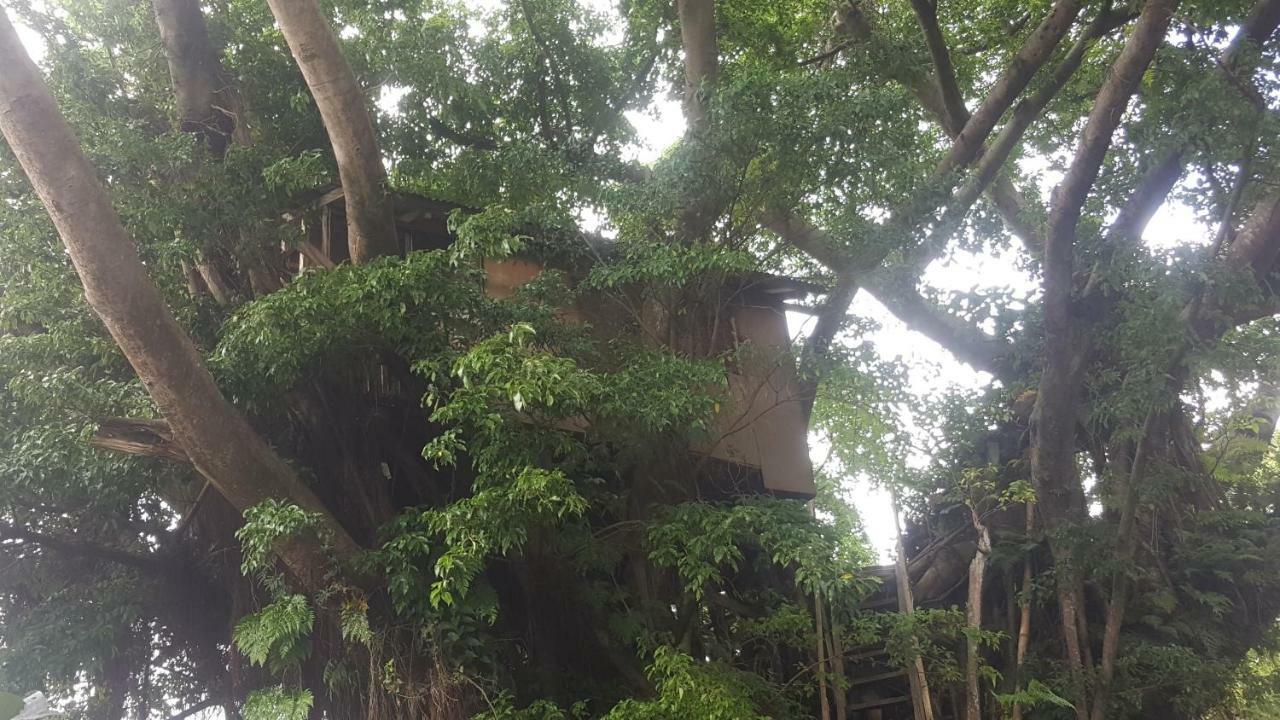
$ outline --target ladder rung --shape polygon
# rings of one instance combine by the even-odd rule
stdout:
[[[849,706],[846,708],[849,712],[874,708],[907,702],[911,699],[905,695],[896,697],[876,700]]]
[[[862,677],[849,681],[849,685],[854,686],[863,685],[892,678],[906,676],[906,670],[896,670],[888,672]]]

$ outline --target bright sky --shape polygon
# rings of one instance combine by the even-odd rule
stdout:
[[[10,16],[11,22],[14,22],[17,33],[27,50],[29,55],[38,63],[43,60],[45,47],[42,39],[32,30],[26,26],[18,22],[14,17]]]

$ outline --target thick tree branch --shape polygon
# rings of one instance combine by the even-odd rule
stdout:
[[[169,424],[162,420],[122,418],[106,418],[99,421],[98,429],[89,441],[88,445],[101,449],[131,455],[156,458],[183,463],[190,463],[191,461],[185,450],[176,442]]]
[[[994,194],[1013,192],[1011,185],[997,183],[998,175],[1013,153],[1025,132],[1042,114],[1049,104],[1078,70],[1087,54],[1097,40],[1130,20],[1129,16],[1117,13],[1104,12],[1097,17],[1080,36],[1064,58],[1054,69],[1048,81],[1032,95],[1018,102],[1009,120],[988,148],[982,154],[976,168],[953,197],[923,247],[931,258],[941,251],[946,242],[959,226],[980,196],[988,189]],[[1028,229],[1015,229],[1030,253],[1037,257],[1044,249],[1037,244],[1038,232]],[[997,199],[997,204],[1012,201]],[[957,146],[963,140],[957,138]]]
[[[938,184],[956,167],[953,163],[983,158],[978,170],[960,189],[916,258],[917,271],[936,255],[936,246],[950,234],[983,192],[992,189],[997,201],[1025,237],[1034,235],[1034,230],[1021,222],[1022,208],[1016,192],[1007,181],[1001,183],[998,174],[1025,131],[1078,68],[1089,48],[1100,35],[1114,28],[1115,20],[1109,15],[1094,22],[1059,65],[1048,85],[1019,105],[1012,120],[1001,133],[992,152],[983,153],[987,135],[1059,43],[1079,12],[1079,2],[1061,0],[1021,48],[1013,69],[1002,77],[982,104],[976,125],[964,109],[938,106],[938,96],[920,92],[921,101],[953,130],[954,143],[931,177]],[[793,215],[771,214],[764,223],[790,243],[839,273],[852,273],[879,287],[878,299],[905,322],[956,353],[963,360],[988,371],[1002,366],[991,353],[999,348],[983,340],[986,335],[925,300],[911,283],[900,278],[871,280],[869,274],[880,262],[866,263],[860,268],[849,267],[850,261],[832,239]],[[895,214],[889,225],[910,226],[917,222],[925,198],[913,197]],[[937,21],[926,0],[913,0],[927,36],[929,20]],[[954,132],[954,128],[965,127],[965,132]]]
[[[1126,247],[1131,247],[1139,243],[1145,228],[1182,176],[1193,139],[1189,139],[1170,152],[1148,170],[1107,232],[1109,246],[1115,246],[1117,250]],[[1264,44],[1280,26],[1280,0],[1259,0],[1219,58],[1218,68],[1231,76],[1238,72],[1240,63],[1249,51]]]
[[[917,17],[934,66],[935,82],[947,115],[952,118],[968,117],[968,112],[961,93],[948,47],[938,20],[936,0],[912,0],[912,6]]]
[[[1132,33],[1098,92],[1073,160],[1062,183],[1055,190],[1046,239],[1043,268],[1044,365],[1032,419],[1032,474],[1046,527],[1051,532],[1084,517],[1085,509],[1075,459],[1078,397],[1090,346],[1088,335],[1081,331],[1073,315],[1073,281],[1076,232],[1085,200],[1093,186],[1131,98],[1164,37],[1178,0],[1148,0]],[[1072,636],[1078,629],[1076,613],[1080,595],[1075,578],[1062,577],[1058,584],[1062,624],[1068,635],[1068,659],[1072,670],[1083,670],[1081,649]],[[1055,542],[1050,544],[1056,560],[1066,564],[1072,552]],[[1087,697],[1079,697],[1076,706],[1078,720],[1090,717]]]
[[[1119,299],[1116,295],[1106,296],[1106,273],[1102,271],[1118,256],[1139,246],[1146,227],[1182,177],[1193,140],[1189,138],[1148,169],[1107,231],[1100,255],[1081,295],[1081,305],[1091,307],[1094,317],[1102,314],[1095,306],[1112,304]],[[1211,293],[1208,297],[1197,289],[1184,316],[1195,334],[1205,341],[1216,339],[1227,327],[1248,322],[1274,314],[1273,298],[1267,297],[1260,302],[1243,302],[1232,308],[1217,307],[1220,300]],[[1236,73],[1244,53],[1265,43],[1280,25],[1280,0],[1259,0],[1219,58],[1218,67],[1222,72]],[[1264,202],[1254,212],[1255,219],[1265,214]],[[1242,170],[1246,167],[1251,153],[1247,148]],[[1231,217],[1225,217],[1223,228],[1228,226]],[[1209,314],[1201,310],[1213,308]]]
[[[1009,354],[1012,348],[1001,339],[988,335],[969,322],[952,314],[920,293],[916,285],[917,278],[914,274],[883,271],[867,275],[864,284],[867,290],[896,317],[913,330],[936,342],[958,359],[976,369],[985,371],[1000,377],[1011,369]]]
[[[916,276],[890,270],[875,271],[875,266],[870,264],[854,264],[826,233],[795,216],[773,214],[765,225],[786,242],[837,272],[837,285],[819,315],[820,321],[810,340],[809,348],[816,348],[815,340],[824,337],[817,330],[823,326],[822,319],[842,306],[845,313],[861,283],[891,312],[909,327],[937,342],[959,359],[977,368],[999,375],[1007,366],[1007,345],[933,303],[920,294],[915,285]],[[848,299],[837,304],[831,301],[843,297],[841,280],[849,292]]]
[[[243,143],[248,135],[239,97],[227,80],[219,58],[209,37],[199,4],[194,0],[153,0],[153,9],[168,63],[182,130],[202,136],[215,156],[222,156],[228,148],[234,133]]]
[[[1246,277],[1256,284],[1255,292],[1242,292],[1236,287],[1225,293],[1212,286],[1204,288],[1201,296],[1193,297],[1183,312],[1183,320],[1188,324],[1195,339],[1202,343],[1214,343],[1231,328],[1280,313],[1280,279],[1275,276],[1280,270],[1280,194],[1273,194],[1259,201],[1245,224],[1220,260],[1233,275]]]
[[[4,12],[0,11],[0,110],[0,128],[62,238],[85,291],[85,296],[129,361],[193,463],[234,507],[242,511],[269,499],[279,499],[318,513],[333,537],[338,557],[350,557],[359,549],[320,501],[223,397],[193,343],[173,317],[150,278],[105,191]],[[318,547],[293,542],[281,550],[283,558],[304,585],[316,590],[323,585],[327,560]]]
[[[1030,35],[1013,59],[1009,67],[995,83],[981,104],[971,117],[966,117],[952,147],[939,168],[944,172],[967,165],[975,160],[983,151],[983,145],[1005,112],[1012,106],[1070,29],[1083,4],[1082,0],[1058,0],[1045,18]]]
[[[762,220],[763,224],[786,242],[800,250],[828,268],[840,273],[851,262],[845,251],[827,233],[792,213],[772,211],[766,213]]]
[[[1107,231],[1108,244],[1119,246],[1132,246],[1140,242],[1144,230],[1183,174],[1185,148],[1179,148],[1164,157],[1146,171],[1142,180],[1128,199]]]
[[[134,568],[152,574],[161,574],[172,570],[172,565],[164,557],[155,555],[142,555],[119,549],[73,539],[62,538],[0,522],[0,541],[19,541],[69,555],[105,561]]]
[[[367,101],[350,65],[343,54],[336,35],[315,0],[268,0],[271,9],[317,105],[332,146],[345,196],[350,254],[353,263],[362,264],[381,256],[399,254],[399,248],[387,179]]]
[[[1096,97],[1074,158],[1064,179],[1055,190],[1046,241],[1046,260],[1053,262],[1053,273],[1070,272],[1072,261],[1070,256],[1082,208],[1095,181],[1131,98],[1162,40],[1178,0],[1149,0],[1133,32]],[[1065,289],[1069,292],[1071,280],[1067,275]],[[1055,285],[1054,292],[1064,289]]]
[[[934,88],[911,84],[923,106],[939,119],[940,123],[954,143],[935,172],[944,175],[973,162],[983,154],[985,142],[999,120],[1013,103],[1051,54],[1073,23],[1082,3],[1077,0],[1060,0],[1024,43],[1010,67],[996,82],[975,114],[971,117],[962,103],[946,102],[943,93]],[[1009,227],[1031,248],[1038,248],[1043,244],[1034,226],[1027,221],[1023,198],[1008,179],[996,175],[1007,157],[989,163],[986,171],[972,180],[969,189],[978,189],[978,194],[987,191]],[[1007,139],[1018,139],[1026,129],[1013,127]],[[961,217],[967,212],[976,198],[967,202]],[[954,217],[947,222],[955,223]]]
[[[154,17],[164,49],[179,116],[179,128],[201,139],[215,159],[222,159],[232,144],[248,146],[251,142],[244,104],[238,91],[222,64],[219,54],[210,39],[198,0],[153,0]],[[247,272],[251,280],[249,289],[275,290],[279,287],[258,247],[252,242],[236,243],[223,232],[204,237],[191,279],[198,281],[190,284],[193,294],[209,293],[222,307],[238,302],[242,294],[230,280],[232,276],[223,265],[233,257]]]
[[[1280,196],[1274,196],[1262,200],[1256,206],[1245,226],[1239,233],[1233,243],[1227,249],[1225,259],[1228,265],[1234,269],[1251,271],[1260,283],[1265,283],[1268,275],[1275,267],[1280,256]]]
[[[991,117],[991,126],[979,133],[976,125],[960,149],[954,143],[944,162],[938,166],[937,176],[946,176],[959,167],[973,161],[982,150],[984,141],[996,122],[1014,100],[1025,84],[1018,85],[1021,74],[1009,72],[997,82],[979,110],[983,118]],[[924,109],[937,120],[947,135],[954,140],[960,137],[970,119],[967,109],[954,103],[949,108],[937,84],[929,82],[924,76],[897,65],[885,68],[885,77],[900,83],[914,93]],[[997,176],[990,184],[989,195],[1010,229],[1032,247],[1041,246],[1034,223],[1027,218],[1024,198],[1007,178]],[[838,28],[852,44],[877,42],[874,27],[864,8],[855,3],[843,6]],[[1043,39],[1034,32],[1022,49],[1027,53],[1032,53],[1028,48],[1044,49]],[[1037,30],[1043,30],[1048,20]],[[1024,79],[1029,81],[1034,71]]]
[[[1249,52],[1265,44],[1274,34],[1280,23],[1280,0],[1260,0],[1251,10],[1235,36],[1224,52],[1220,62],[1221,66],[1230,73],[1234,73],[1242,60]]]
[[[1081,513],[1075,474],[1075,412],[1079,383],[1088,346],[1087,339],[1079,336],[1072,312],[1075,232],[1082,208],[1131,97],[1164,36],[1178,0],[1149,0],[1132,34],[1099,91],[1074,159],[1063,181],[1056,190],[1046,243],[1043,274],[1045,342],[1045,363],[1033,421],[1033,473],[1048,502],[1043,507],[1059,510],[1045,513],[1046,526],[1053,529],[1069,516]]]
[[[844,325],[849,309],[859,289],[858,279],[853,272],[839,273],[835,284],[823,305],[816,314],[817,321],[805,345],[801,356],[800,375],[803,386],[799,394],[805,416],[810,416],[815,401],[821,366],[829,356],[831,346],[840,330]]]
[[[708,119],[707,98],[718,77],[719,56],[716,35],[714,0],[677,0],[677,5],[684,56],[685,78],[685,113],[691,127],[696,130],[705,130]]]

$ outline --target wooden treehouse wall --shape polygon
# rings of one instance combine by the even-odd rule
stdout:
[[[788,497],[811,498],[816,493],[807,442],[807,422],[802,407],[783,303],[809,291],[784,279],[758,275],[727,279],[725,288],[719,291],[726,312],[715,311],[711,336],[722,338],[715,347],[706,347],[699,355],[737,349],[727,378],[728,398],[717,415],[709,438],[691,449],[717,461],[718,472],[737,492],[764,491]],[[316,212],[290,214],[286,219],[303,223],[306,247],[296,254],[294,265],[299,271],[318,264],[336,265],[349,259],[342,191],[339,187],[320,196],[309,203]],[[448,216],[459,206],[412,195],[395,195],[395,214],[403,252],[447,248],[454,239],[448,228]],[[497,299],[507,298],[545,269],[543,263],[518,257],[484,261],[487,294]],[[565,310],[564,316],[571,320],[616,323],[595,311],[606,303],[593,300]],[[668,344],[679,349],[688,338],[676,338]]]

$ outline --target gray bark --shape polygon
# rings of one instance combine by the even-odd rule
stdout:
[[[366,263],[380,256],[398,254],[399,249],[386,173],[378,147],[371,114],[364,93],[339,45],[337,36],[315,0],[267,0],[317,105],[333,149],[345,195],[350,256],[354,264]]]
[[[137,373],[192,463],[240,511],[272,498],[290,502],[321,515],[340,555],[354,553],[356,546],[320,502],[223,397],[192,342],[169,312],[96,175],[4,12],[0,17],[0,112],[0,128],[60,234],[83,284],[86,298]],[[322,587],[325,562],[317,547],[296,541],[281,550],[282,558],[305,587]]]

